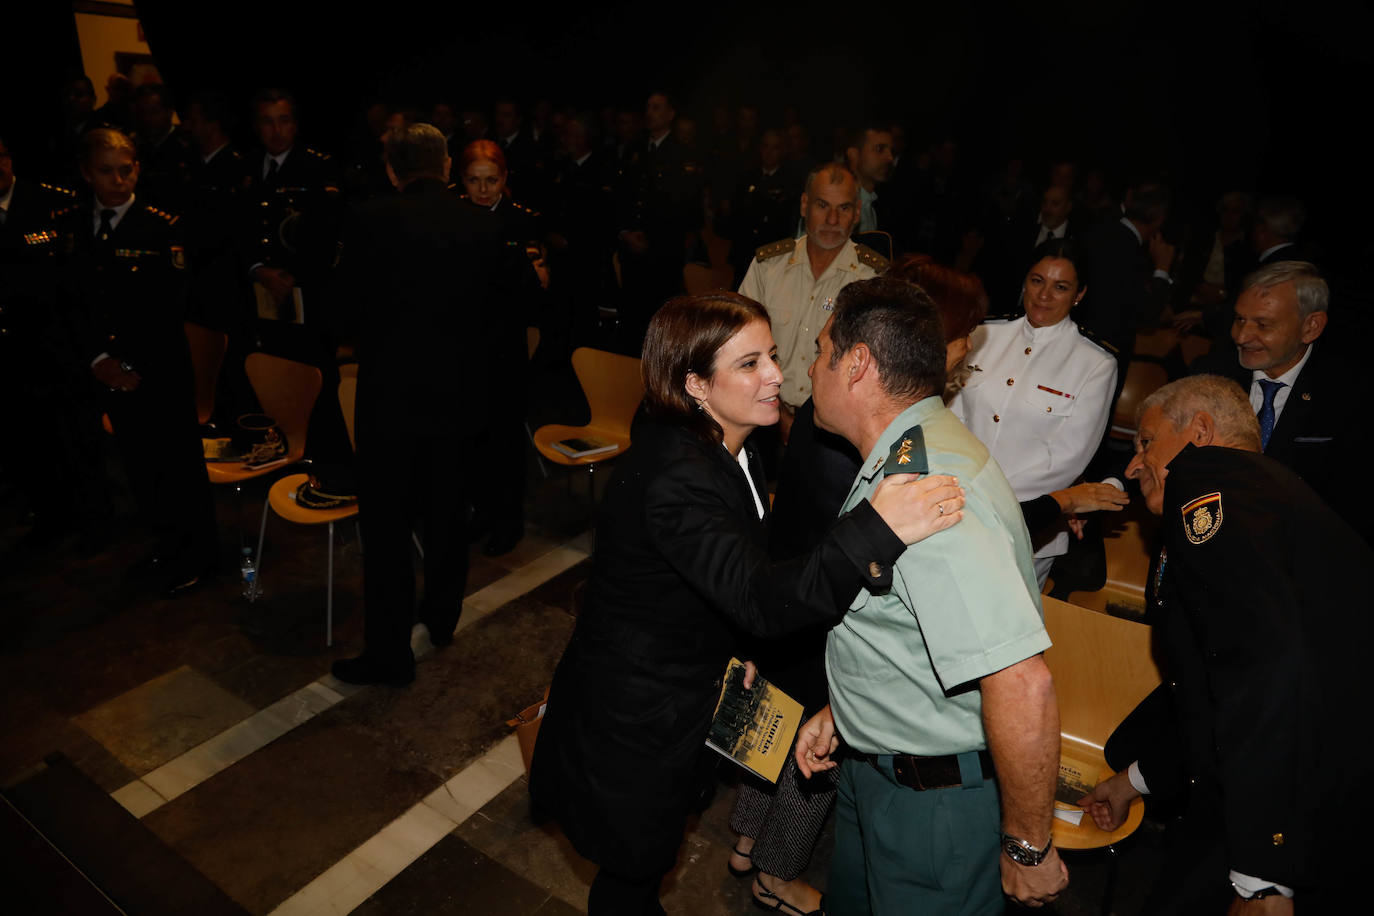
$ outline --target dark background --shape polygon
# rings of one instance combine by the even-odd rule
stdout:
[[[1117,186],[1135,176],[1159,174],[1203,208],[1231,188],[1297,192],[1310,207],[1309,229],[1335,261],[1362,265],[1367,243],[1363,216],[1372,199],[1365,165],[1374,16],[1363,5],[1319,0],[1301,2],[1119,1],[777,4],[738,8],[681,3],[453,4],[435,13],[410,0],[371,4],[366,15],[344,18],[338,4],[265,2],[187,3],[182,0],[141,0],[137,9],[165,80],[179,99],[203,88],[218,88],[245,102],[255,88],[270,84],[290,86],[301,100],[303,137],[322,149],[342,151],[365,100],[427,106],[442,93],[460,104],[486,103],[500,91],[593,107],[609,102],[639,105],[650,88],[666,87],[707,131],[714,103],[757,102],[765,125],[779,120],[783,105],[797,105],[819,155],[837,127],[870,115],[905,118],[914,145],[948,132],[959,140],[961,168],[980,178],[1011,154],[1025,158],[1028,178],[1042,183],[1046,164],[1059,155],[1102,166]],[[16,15],[4,62],[7,85],[34,91],[7,91],[0,126],[16,152],[56,127],[62,82],[80,63],[69,7],[32,1]]]

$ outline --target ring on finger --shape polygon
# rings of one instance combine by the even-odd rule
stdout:
[[[937,503],[938,514],[942,516],[945,514],[945,509],[942,503]]]

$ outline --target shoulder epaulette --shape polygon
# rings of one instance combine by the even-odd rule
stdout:
[[[789,238],[777,241],[757,248],[755,253],[756,261],[762,262],[783,254],[789,254],[795,249],[796,239]]]
[[[331,158],[330,154],[318,151],[311,148],[305,148],[304,152],[308,155],[322,161],[327,161]]]
[[[180,216],[169,213],[150,206],[145,205],[145,209],[149,214],[159,218],[164,221],[169,225],[173,225],[179,220]]]
[[[525,213],[533,217],[537,217],[540,215],[538,211],[535,211],[530,208],[514,202],[515,201],[508,201],[511,207],[517,211]]]
[[[859,260],[879,273],[886,271],[889,265],[889,260],[874,250],[863,244],[855,243],[855,249]]]
[[[59,186],[40,182],[40,187],[48,191],[70,199],[76,199],[77,195],[75,191]]]
[[[922,427],[917,425],[904,432],[891,446],[884,468],[885,474],[904,473],[929,473],[929,469]]]
[[[1105,351],[1115,358],[1119,353],[1119,349],[1108,342],[1100,338],[1093,332],[1085,328],[1080,325],[1076,325],[1080,334],[1085,338]]]
[[[75,203],[71,203],[52,212],[52,219],[58,219],[67,217],[79,210],[79,204]]]

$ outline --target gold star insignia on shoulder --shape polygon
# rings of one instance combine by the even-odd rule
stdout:
[[[884,468],[885,473],[929,473],[923,431],[919,425],[906,431],[892,446]]]
[[[1204,543],[1218,532],[1223,520],[1221,493],[1215,492],[1195,499],[1183,506],[1181,510],[1184,532],[1188,540],[1195,545]]]

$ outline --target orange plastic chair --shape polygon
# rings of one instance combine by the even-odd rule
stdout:
[[[197,422],[203,426],[209,421],[213,413],[216,385],[227,348],[228,336],[222,332],[217,332],[188,320],[183,327],[188,340],[192,365],[197,413]],[[106,433],[113,434],[113,428],[108,415],[102,415],[102,425]]]
[[[590,408],[590,422],[584,426],[553,424],[543,426],[535,431],[533,441],[539,453],[553,463],[573,467],[585,466],[588,470],[589,493],[594,509],[595,491],[594,472],[597,464],[620,455],[630,447],[630,425],[644,393],[639,359],[581,346],[572,353],[572,364]],[[555,443],[574,438],[599,440],[617,446],[613,451],[577,458],[570,457],[554,447]]]
[[[1115,439],[1132,440],[1136,432],[1136,408],[1145,398],[1168,382],[1167,372],[1163,366],[1153,362],[1133,360],[1128,365],[1127,375],[1113,415],[1110,436]]]
[[[227,349],[228,335],[188,321],[184,326],[189,345],[194,377],[198,422],[203,425],[209,421],[213,413],[217,381]]]
[[[241,485],[243,481],[275,472],[285,466],[298,462],[304,456],[309,419],[322,385],[322,375],[319,369],[309,365],[262,353],[252,353],[245,359],[245,371],[264,413],[272,417],[287,439],[288,454],[283,461],[263,468],[248,468],[239,463],[207,462],[207,471],[211,483]]]
[[[1077,765],[1087,784],[1094,785],[1113,774],[1102,755],[1106,740],[1123,719],[1162,681],[1151,651],[1151,628],[1143,623],[1126,620],[1043,596],[1044,621],[1053,644],[1043,655],[1053,677],[1059,705],[1061,732],[1061,764]],[[1107,848],[1110,858],[1102,912],[1109,913],[1117,859],[1115,846],[1137,829],[1144,814],[1143,798],[1132,801],[1125,822],[1113,832],[1101,831],[1086,812],[1077,826],[1057,817],[1052,826],[1053,842],[1059,849],[1086,850]]]
[[[257,575],[262,576],[262,559],[267,511],[269,507],[276,515],[292,523],[306,525],[328,525],[326,620],[326,647],[332,647],[332,633],[333,617],[332,609],[335,523],[356,517],[359,512],[358,502],[332,509],[311,509],[298,506],[295,497],[297,489],[310,478],[308,474],[292,474],[277,480],[270,488],[265,506],[257,553],[259,566]],[[354,436],[354,421],[357,380],[357,364],[340,366],[341,379],[338,388],[338,395],[351,443],[356,447]]]

